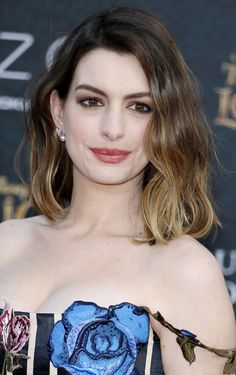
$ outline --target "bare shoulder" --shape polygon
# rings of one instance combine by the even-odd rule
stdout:
[[[151,265],[152,268],[151,273],[155,278],[156,269],[160,269],[162,276],[166,281],[167,283],[175,285],[182,285],[187,288],[189,287],[190,283],[194,283],[195,287],[203,285],[211,280],[212,282],[218,280],[221,284],[224,278],[217,260],[213,254],[205,247],[200,242],[189,236],[185,235],[178,239],[173,240],[166,245],[156,245],[156,248],[152,250],[153,257],[153,261]]]
[[[154,255],[154,266],[162,275],[161,284],[158,284],[166,291],[161,296],[160,303],[157,308],[169,323],[180,329],[185,329],[196,334],[198,339],[210,347],[227,348],[231,348],[236,346],[236,333],[234,313],[224,278],[219,265],[213,254],[197,241],[189,236],[184,236],[176,240],[171,241],[168,245],[162,246],[157,246],[156,256]],[[168,375],[174,373],[189,374],[189,365],[180,354],[179,348],[176,342],[176,336],[157,322],[152,319],[153,328],[161,338],[162,357],[165,373]],[[221,358],[204,350],[196,348],[196,361],[192,364],[191,368],[194,374],[205,373],[214,375],[223,373],[223,367],[226,362],[226,358]],[[157,302],[160,294],[158,289],[153,294]],[[155,286],[154,276],[152,276],[152,281]]]
[[[167,319],[174,325],[178,327],[182,327],[199,334],[199,339],[210,346],[227,347],[232,347],[236,345],[235,338],[235,320],[232,306],[224,278],[219,265],[214,255],[206,248],[197,241],[189,236],[184,236],[160,248],[160,261],[162,265],[161,269],[165,269],[163,278],[165,285],[167,285],[165,297],[160,308]]]
[[[223,311],[225,307],[231,311],[230,306],[230,300],[224,277],[219,264],[214,255],[205,247],[196,240],[189,236],[184,236],[176,240],[174,240],[163,248],[162,251],[163,262],[165,263],[165,267],[169,272],[164,275],[166,283],[169,284],[169,289],[174,290],[173,302],[177,303],[177,299],[176,296],[178,296],[178,301],[182,300],[191,301],[192,305],[199,311],[205,307],[210,308],[222,306],[221,309]],[[208,306],[211,300],[213,304],[212,306]]]
[[[1,223],[0,224],[0,232],[1,236],[3,235],[12,233],[13,234],[20,234],[24,235],[28,231],[29,231],[34,227],[38,225],[42,224],[46,222],[45,218],[43,216],[39,215],[40,216],[29,217],[31,218],[17,219],[13,219],[7,220]]]
[[[1,256],[4,260],[4,255],[8,256],[7,257],[18,254],[23,250],[21,249],[27,248],[27,246],[35,241],[35,237],[37,232],[37,228],[38,228],[46,223],[46,221],[43,216],[36,216],[31,218],[19,219],[13,219],[5,221],[0,224],[0,246]]]
[[[229,324],[235,335],[234,314],[229,295],[224,277],[219,264],[215,256],[205,247],[196,240],[189,236],[185,236],[173,242],[168,249],[169,253],[175,252],[174,261],[170,263],[171,275],[171,287],[176,284],[176,294],[180,300],[186,303],[191,303],[191,309],[189,306],[189,311],[193,309],[196,313],[195,319],[202,318],[207,323],[209,319],[217,320],[221,313],[223,321],[227,316],[228,322],[232,322],[232,325]],[[177,303],[176,299],[173,300]]]
[[[178,239],[173,241],[168,245],[166,247],[166,256],[170,262],[170,266],[173,273],[173,277],[176,278],[185,283],[188,280],[200,285],[204,284],[206,282],[219,280],[221,283],[223,279],[223,276],[218,262],[214,255],[204,246],[200,242],[189,236],[183,236]]]

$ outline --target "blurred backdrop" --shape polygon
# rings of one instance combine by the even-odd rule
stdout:
[[[17,177],[13,167],[14,156],[25,129],[23,107],[23,99],[25,91],[31,79],[46,66],[48,66],[57,46],[67,33],[85,17],[101,9],[105,9],[113,5],[127,5],[140,7],[158,16],[165,24],[174,37],[188,64],[200,82],[203,106],[209,122],[213,130],[220,164],[212,177],[213,188],[218,211],[223,227],[216,235],[207,238],[202,241],[216,256],[222,268],[236,312],[236,21],[236,4],[235,0],[169,0],[121,1],[104,0],[99,2],[91,0],[43,0],[39,1],[25,0],[17,1],[9,0],[1,3],[0,50],[0,221],[12,218],[21,218],[35,214],[30,207],[27,196],[27,191]]]

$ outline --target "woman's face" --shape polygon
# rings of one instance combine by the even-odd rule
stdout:
[[[74,167],[74,173],[101,184],[121,184],[132,179],[142,177],[142,172],[148,163],[148,159],[144,149],[143,136],[148,123],[151,117],[152,107],[148,81],[140,64],[136,57],[131,54],[123,54],[100,48],[89,52],[80,60],[75,71],[68,95],[64,102],[59,100],[55,92],[51,96],[51,105],[52,113],[55,123],[66,135],[66,146]]]

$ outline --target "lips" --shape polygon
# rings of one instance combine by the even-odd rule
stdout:
[[[100,161],[104,163],[114,164],[119,163],[123,161],[127,158],[130,153],[130,151],[116,149],[98,148],[90,148],[96,158]]]
[[[127,155],[131,152],[129,151],[122,150],[116,149],[99,148],[91,148],[92,151],[97,154],[104,155]]]

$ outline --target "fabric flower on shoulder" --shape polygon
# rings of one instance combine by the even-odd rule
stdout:
[[[5,374],[5,370],[7,370],[7,373],[13,373],[13,371],[22,367],[20,363],[20,359],[28,359],[29,357],[20,352],[27,342],[29,338],[30,332],[30,321],[28,317],[24,315],[19,316],[15,314],[13,310],[10,311],[9,305],[8,307],[7,303],[0,316],[0,336],[1,340],[0,342],[0,346],[4,351],[4,358],[3,365],[1,370],[1,374]]]
[[[147,343],[149,334],[149,315],[144,309],[135,305],[128,303],[122,303],[118,305],[113,305],[108,308],[99,307],[94,303],[89,303],[80,301],[76,301],[64,312],[62,320],[58,321],[54,326],[49,341],[49,349],[50,359],[55,367],[60,368],[64,368],[69,373],[73,375],[114,375],[131,374],[135,364],[137,353],[142,346]]]

